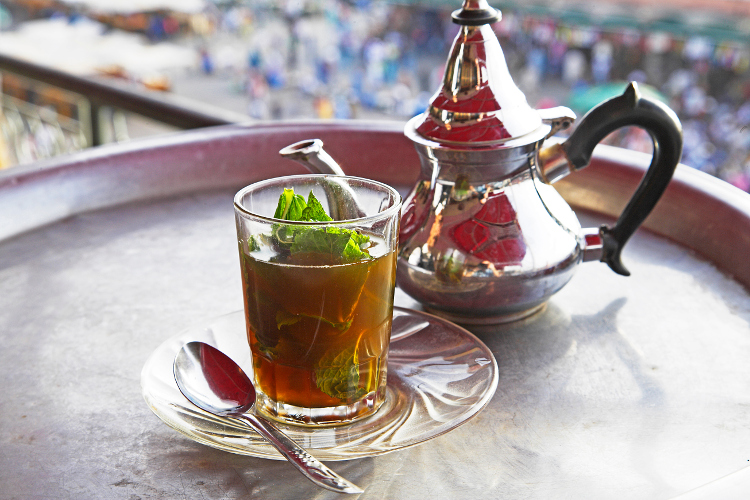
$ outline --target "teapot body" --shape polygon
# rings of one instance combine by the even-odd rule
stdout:
[[[462,9],[452,12],[453,19],[460,27],[446,65],[443,81],[425,112],[406,123],[405,134],[414,143],[421,163],[420,176],[402,208],[397,285],[431,311],[460,323],[476,324],[505,322],[532,314],[570,280],[578,263],[586,261],[603,261],[616,273],[627,276],[629,272],[620,259],[624,245],[655,206],[674,173],[682,152],[682,127],[675,113],[662,103],[642,96],[635,81],[627,85],[621,95],[612,98],[589,110],[566,140],[541,149],[544,142],[572,124],[576,115],[566,107],[533,110],[511,78],[499,42],[491,27],[501,15],[484,0],[464,0]],[[596,145],[611,132],[625,126],[640,126],[651,135],[654,145],[651,165],[614,226],[582,229],[573,211],[550,184],[588,165]],[[339,175],[343,172],[328,155],[323,155],[320,141],[304,141],[285,148],[280,154],[301,162],[314,171]],[[347,204],[356,208],[355,199]]]
[[[421,172],[417,183],[405,200],[402,216],[397,282],[400,288],[433,312],[462,323],[482,324],[514,320],[532,313],[569,281],[582,258],[585,242],[577,217],[555,189],[540,178],[537,154],[543,139],[515,147],[496,149],[443,147],[406,132],[414,140],[421,164]]]

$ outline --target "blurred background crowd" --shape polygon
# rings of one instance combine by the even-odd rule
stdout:
[[[370,0],[79,0],[0,0],[0,53],[97,79],[111,79],[152,92],[169,92],[247,115],[249,120],[320,119],[406,119],[423,111],[440,84],[446,59],[458,29],[449,17],[460,1],[399,3]],[[750,9],[721,12],[718,6],[708,17],[702,11],[691,17],[683,13],[600,3],[562,9],[543,5],[491,4],[503,10],[503,20],[495,25],[513,79],[536,109],[565,104],[581,115],[598,102],[622,92],[627,81],[637,80],[646,94],[670,104],[684,125],[685,143],[683,163],[723,179],[744,190],[750,191]],[[74,128],[85,99],[52,90],[40,91],[12,74],[2,74],[3,105],[0,168],[83,147],[86,141]],[[159,127],[114,114],[113,141],[159,132]],[[646,152],[653,146],[646,132],[628,127],[606,138],[610,144]],[[750,2],[736,0],[737,5],[750,6]]]

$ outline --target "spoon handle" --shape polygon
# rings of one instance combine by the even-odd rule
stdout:
[[[336,492],[347,493],[363,493],[362,489],[337,474],[311,455],[270,422],[251,413],[238,416],[251,427],[265,438],[290,462],[295,466],[309,479],[320,486]]]

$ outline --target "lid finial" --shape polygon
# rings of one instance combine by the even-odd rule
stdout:
[[[478,26],[486,24],[491,24],[497,22],[501,19],[501,12],[495,9],[488,4],[487,0],[464,0],[462,8],[453,12],[452,17],[454,23],[465,26]]]

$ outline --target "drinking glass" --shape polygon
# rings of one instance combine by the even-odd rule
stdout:
[[[387,359],[392,318],[400,218],[401,197],[396,190],[382,183],[357,177],[322,175],[303,175],[276,178],[255,183],[240,190],[235,197],[234,204],[241,266],[247,336],[252,357],[253,379],[257,392],[256,408],[265,415],[283,422],[309,426],[341,424],[370,415],[382,405],[386,395]],[[290,189],[303,200],[302,206],[323,208],[334,220],[293,221],[286,220],[297,207],[284,211],[290,199]]]

